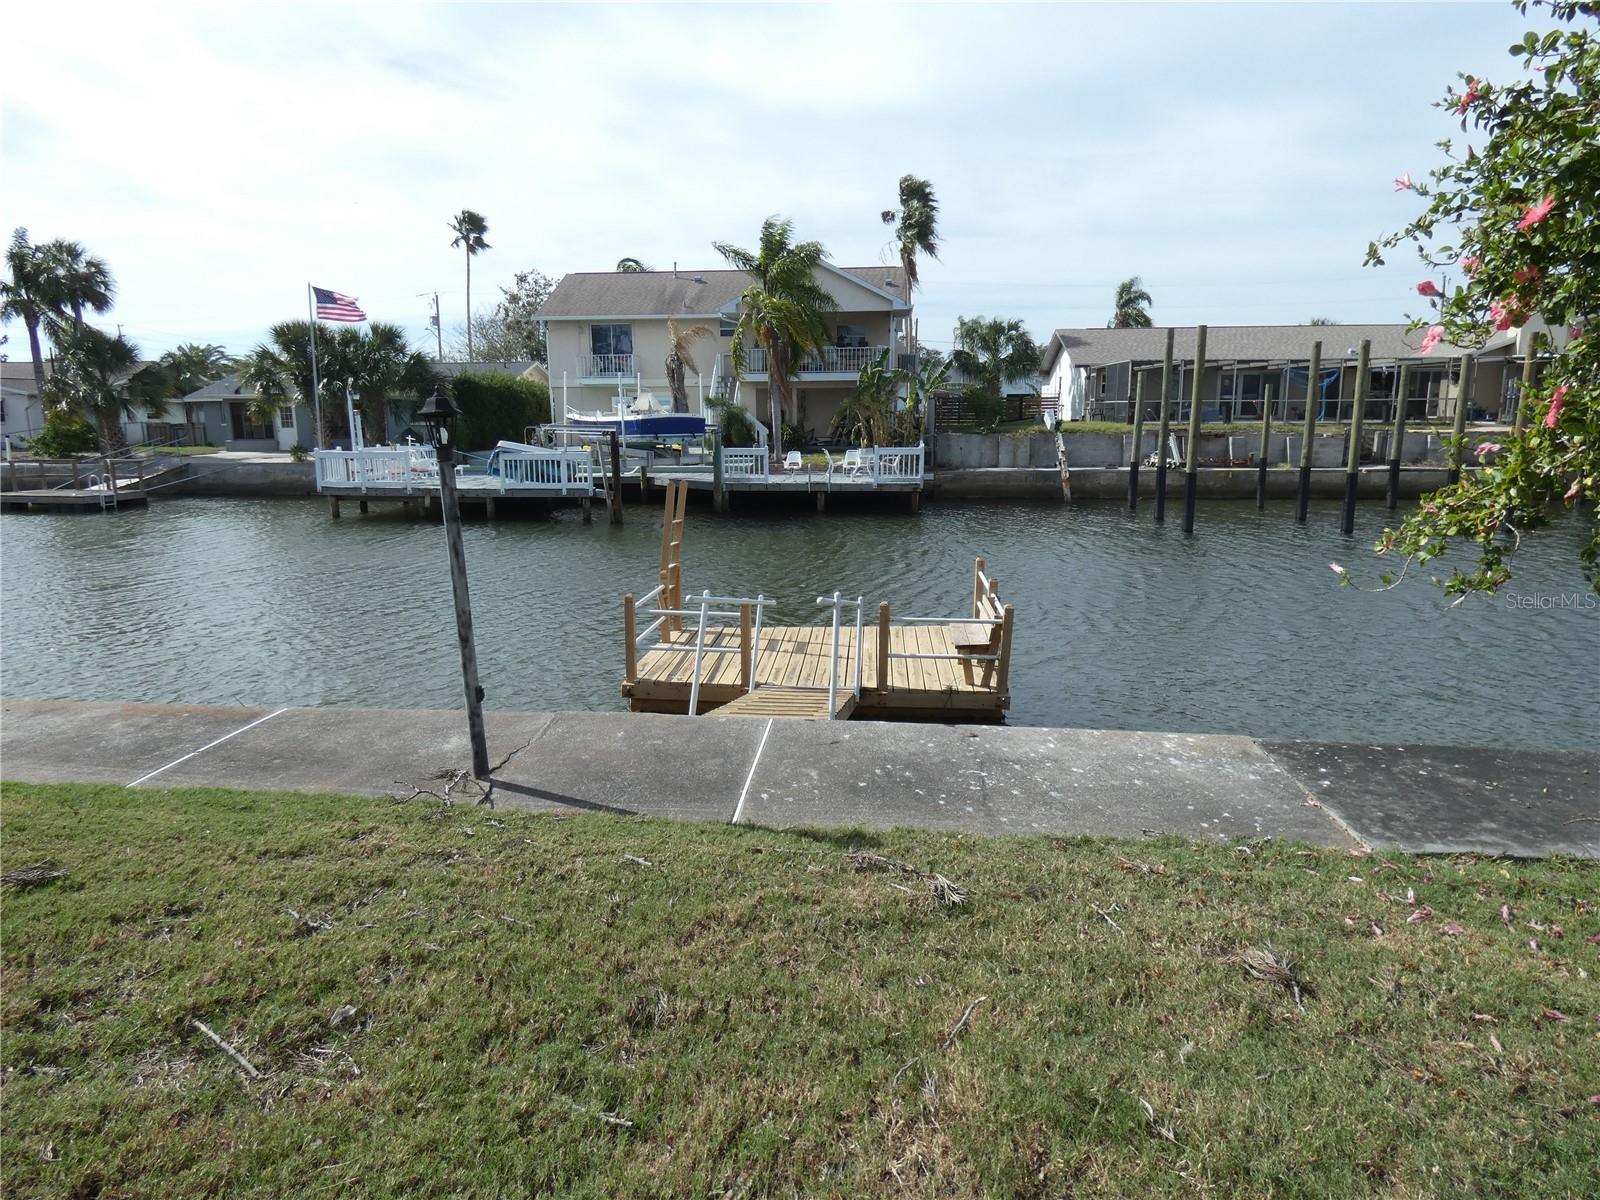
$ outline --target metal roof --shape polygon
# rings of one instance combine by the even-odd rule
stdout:
[[[1370,340],[1372,361],[1421,357],[1422,330],[1410,330],[1405,324],[1349,325],[1209,326],[1205,351],[1208,361],[1249,362],[1301,361],[1307,359],[1313,342],[1321,340],[1324,361],[1355,357],[1361,340]],[[1047,374],[1064,350],[1075,367],[1094,368],[1122,362],[1160,362],[1164,355],[1167,327],[1134,329],[1083,328],[1055,330],[1043,352],[1043,368]],[[1180,361],[1193,360],[1196,340],[1195,327],[1175,328],[1174,357]],[[1440,359],[1473,351],[1441,342],[1430,356]]]
[[[638,272],[582,272],[565,275],[536,315],[541,319],[604,317],[629,317],[633,318],[689,316],[713,317],[736,300],[751,283],[751,276],[739,270],[682,270]],[[902,270],[888,266],[840,268],[825,264],[825,268],[879,291],[908,309],[910,302],[903,295]]]

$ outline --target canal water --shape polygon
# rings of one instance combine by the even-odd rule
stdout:
[[[1504,595],[1451,606],[1421,577],[1379,595],[1341,588],[1327,564],[1335,559],[1372,584],[1379,568],[1368,549],[1389,514],[1364,507],[1354,540],[1338,535],[1336,505],[1316,506],[1306,527],[1293,524],[1286,504],[1259,515],[1249,503],[1203,505],[1195,538],[1114,506],[945,503],[910,512],[714,514],[691,507],[684,546],[687,589],[778,597],[780,621],[820,620],[811,602],[825,590],[888,600],[898,615],[964,614],[974,556],[983,554],[1016,612],[1012,723],[1233,733],[1343,740],[1584,747],[1600,745],[1600,610],[1576,566],[1582,524],[1569,518],[1517,554],[1518,575]],[[331,519],[321,501],[180,499],[113,516],[8,515],[0,519],[0,689],[7,696],[221,704],[452,707],[461,701],[442,528],[393,513]],[[621,595],[652,587],[659,554],[660,508],[631,507],[621,530],[565,512],[551,519],[467,525],[466,544],[483,682],[491,708],[621,710]]]

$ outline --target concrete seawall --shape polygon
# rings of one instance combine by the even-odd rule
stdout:
[[[493,804],[545,811],[594,811],[780,827],[915,827],[970,833],[1055,833],[1137,837],[1164,832],[1199,839],[1277,838],[1337,847],[1500,854],[1600,856],[1600,829],[1593,822],[1600,755],[1591,752],[1319,743],[1203,734],[923,724],[609,714],[605,713],[486,713]],[[447,710],[264,709],[10,699],[0,708],[0,760],[6,781],[106,783],[131,787],[216,787],[404,795],[415,787],[433,790],[470,762],[464,714]]]
[[[1063,499],[1062,482],[1059,467],[999,468],[937,469],[925,488],[930,499]],[[1124,466],[1071,468],[1070,477],[1073,500],[1126,500],[1128,469]],[[1202,468],[1197,475],[1197,495],[1204,499],[1254,499],[1258,471],[1254,468]],[[1411,500],[1443,486],[1448,478],[1443,468],[1402,467],[1398,495]],[[1313,498],[1336,499],[1344,496],[1346,472],[1341,468],[1314,468],[1310,485]],[[1298,489],[1298,470],[1278,467],[1268,470],[1268,498],[1293,501]],[[1358,481],[1358,496],[1364,499],[1382,499],[1386,494],[1388,472],[1385,466],[1362,467]],[[1168,468],[1167,496],[1181,500],[1184,486],[1183,470]],[[1142,497],[1153,497],[1156,491],[1155,468],[1140,468],[1139,491]]]

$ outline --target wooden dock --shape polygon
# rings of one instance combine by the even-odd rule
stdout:
[[[10,464],[7,474],[10,488],[0,493],[0,510],[85,513],[88,512],[115,512],[123,509],[147,507],[147,489],[152,482],[183,468],[168,466],[147,474],[145,460],[137,458],[117,459],[103,458],[98,460],[61,459],[17,460]],[[19,487],[34,472],[38,486],[31,488]]]
[[[641,597],[624,596],[625,666],[622,690],[634,712],[731,715],[841,720],[853,716],[998,721],[1009,705],[1009,666],[1014,616],[982,559],[976,561],[966,614],[950,617],[893,617],[888,602],[881,602],[871,620],[860,599],[820,596],[816,603],[831,615],[826,625],[774,626],[764,623],[770,597],[727,597],[684,593],[681,570],[685,486],[669,483],[659,583]]]

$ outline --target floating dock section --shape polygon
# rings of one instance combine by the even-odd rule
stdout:
[[[970,612],[954,617],[894,616],[885,601],[869,614],[863,597],[847,598],[837,592],[815,599],[827,621],[818,625],[776,626],[767,619],[773,598],[684,594],[681,566],[685,486],[671,482],[668,489],[659,582],[645,594],[624,596],[625,667],[622,691],[634,712],[838,719],[853,717],[1001,721],[1009,704],[1009,671],[1014,615],[982,559],[976,560],[970,593]]]

